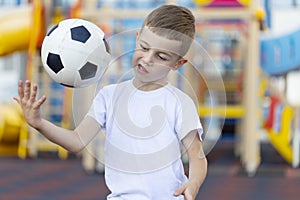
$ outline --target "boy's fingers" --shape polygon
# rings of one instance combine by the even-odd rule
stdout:
[[[27,101],[30,97],[30,94],[31,84],[29,80],[26,80],[25,83],[24,93],[24,97]]]
[[[182,195],[185,189],[185,185],[180,186],[176,191],[175,190],[174,196],[177,196]]]
[[[38,109],[46,100],[46,96],[45,95],[43,96],[37,101],[35,103],[33,107],[34,109]]]
[[[32,93],[30,97],[30,101],[33,102],[35,102],[37,94],[37,90],[38,88],[36,84],[33,85]]]
[[[21,80],[19,80],[18,85],[18,93],[21,99],[22,98],[24,97],[23,83]]]
[[[18,96],[16,96],[12,98],[18,103],[19,105],[20,103],[20,97]]]

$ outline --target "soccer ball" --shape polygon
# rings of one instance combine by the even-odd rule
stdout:
[[[53,80],[67,87],[86,87],[99,81],[107,68],[111,58],[108,44],[103,31],[96,25],[86,20],[80,19],[66,19],[53,26],[46,35],[43,41],[41,49],[41,57],[44,68]]]

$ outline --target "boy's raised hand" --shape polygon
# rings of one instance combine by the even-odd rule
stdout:
[[[18,92],[19,96],[15,96],[14,98],[21,107],[23,111],[25,119],[29,125],[37,129],[40,125],[42,120],[40,113],[40,106],[45,102],[46,98],[46,96],[42,96],[40,99],[36,99],[38,90],[37,84],[33,84],[32,90],[31,87],[31,82],[28,80],[24,81],[26,82],[24,83],[20,80],[18,83]]]

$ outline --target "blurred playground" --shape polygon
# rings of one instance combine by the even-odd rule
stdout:
[[[53,81],[43,69],[40,56],[40,49],[45,34],[49,28],[63,19],[72,18],[82,18],[92,21],[100,27],[111,40],[112,55],[121,55],[106,72],[101,80],[100,86],[117,82],[131,69],[131,53],[121,53],[131,52],[135,44],[135,30],[140,27],[144,17],[150,10],[162,4],[173,3],[189,7],[196,16],[196,42],[204,48],[210,60],[198,51],[197,47],[191,49],[188,55],[190,62],[185,65],[180,72],[171,75],[170,82],[193,97],[198,107],[199,115],[204,126],[204,144],[209,162],[208,176],[199,194],[199,199],[219,199],[214,194],[216,190],[225,199],[298,199],[300,194],[297,189],[300,185],[300,119],[299,115],[300,95],[298,88],[300,84],[300,23],[296,21],[300,16],[300,1],[258,0],[150,0],[131,1],[109,0],[15,0],[9,1],[1,0],[0,5],[0,187],[0,199],[30,199],[48,199],[50,194],[56,199],[104,199],[107,192],[103,179],[103,133],[94,139],[87,149],[77,155],[72,154],[45,139],[41,134],[27,125],[19,107],[12,99],[17,93],[17,81],[28,79],[39,84],[40,94],[45,94],[49,97],[41,112],[45,118],[65,128],[74,128],[79,122],[88,110],[95,92],[96,85],[81,89],[67,88]],[[84,191],[75,191],[84,179],[86,179]],[[64,176],[64,182],[52,179]],[[48,184],[57,189],[48,190]],[[59,170],[69,171],[60,175]],[[23,190],[27,179],[29,184]]]

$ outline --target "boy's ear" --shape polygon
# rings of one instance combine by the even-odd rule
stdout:
[[[138,40],[140,32],[138,31],[136,31],[136,42]]]
[[[189,60],[183,58],[181,59],[177,62],[173,68],[173,70],[177,70],[178,69]]]

